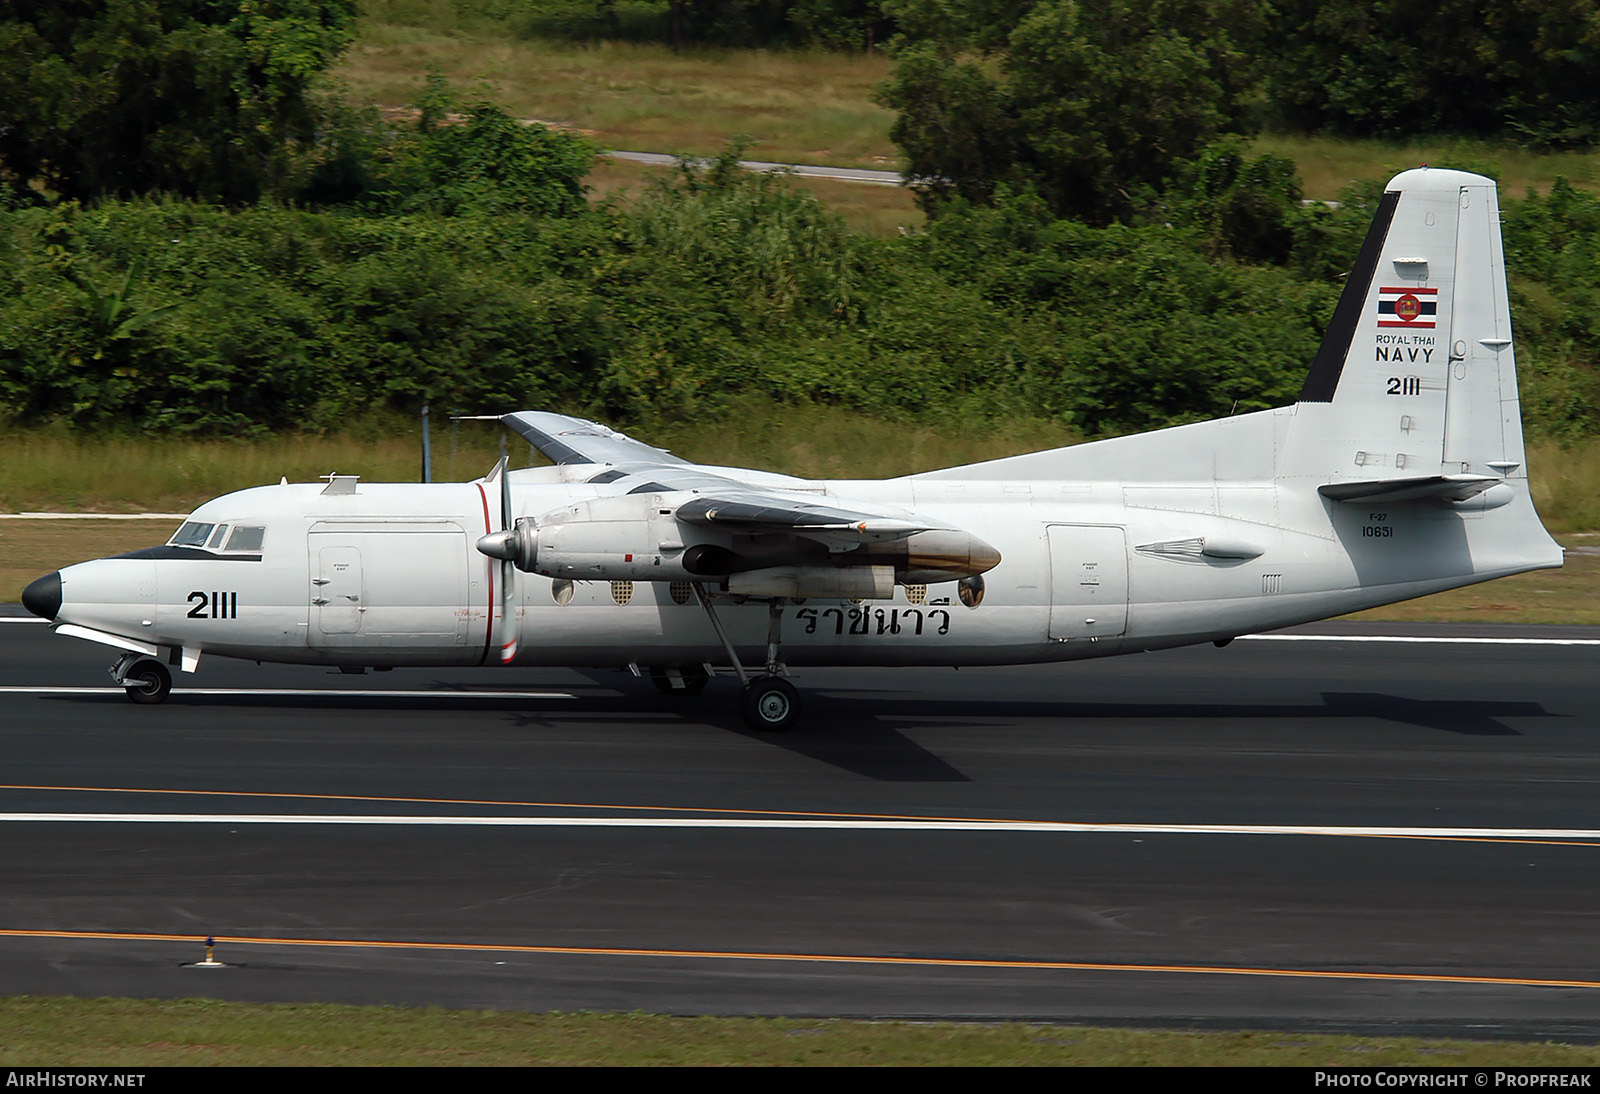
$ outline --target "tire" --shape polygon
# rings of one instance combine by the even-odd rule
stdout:
[[[681,697],[694,696],[701,692],[709,682],[710,677],[701,665],[686,665],[677,669],[679,680],[675,683],[669,675],[667,669],[656,668],[650,669],[649,676],[654,686],[664,694]]]
[[[134,663],[124,675],[123,680],[127,695],[135,704],[158,704],[166,700],[172,689],[172,677],[166,666],[152,659],[143,659]]]
[[[762,676],[753,680],[746,686],[741,699],[741,715],[750,728],[762,731],[780,731],[790,729],[798,720],[801,705],[799,691],[784,679],[774,676]]]

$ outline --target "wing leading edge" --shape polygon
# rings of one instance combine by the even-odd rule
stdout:
[[[590,464],[603,465],[626,473],[656,468],[694,466],[663,449],[650,446],[594,421],[549,412],[521,411],[501,416],[501,422],[522,437],[544,456],[559,465]]]

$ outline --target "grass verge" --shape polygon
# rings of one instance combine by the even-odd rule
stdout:
[[[339,435],[289,435],[259,439],[192,439],[0,429],[0,512],[45,511],[128,513],[144,511],[183,512],[221,493],[280,480],[311,481],[330,472],[359,473],[366,481],[419,482],[421,465],[420,424],[417,420],[375,417]],[[725,414],[706,421],[657,420],[628,425],[627,431],[641,440],[697,462],[768,469],[811,478],[890,477],[1073,443],[1078,437],[1048,419],[1000,419],[956,425],[883,420],[854,412],[815,405],[784,407],[761,400],[734,400]],[[488,471],[498,457],[499,431],[491,425],[467,423],[452,427],[441,411],[432,427],[433,474],[436,481],[467,481]],[[512,436],[510,450],[514,468],[531,462],[530,450]]]
[[[1582,189],[1600,189],[1600,150],[1540,152],[1494,141],[1426,137],[1407,142],[1359,141],[1332,137],[1267,134],[1254,140],[1255,149],[1295,160],[1306,198],[1334,201],[1343,187],[1356,180],[1387,179],[1404,170],[1426,164],[1475,171],[1498,180],[1503,198],[1521,197],[1528,189],[1546,193],[1559,175]]]
[[[1013,1023],[959,1023],[746,1018],[687,1018],[626,1014],[545,1014],[317,1005],[263,1005],[192,1000],[162,1001],[19,998],[0,1001],[0,1064],[15,1067],[64,1066],[494,1066],[525,1065],[720,1066],[1090,1065],[1103,1066],[1508,1066],[1593,1067],[1600,1063],[1600,1048],[1593,1046],[1253,1032],[1192,1032],[1102,1029]]]
[[[362,19],[359,38],[337,73],[359,100],[400,107],[419,98],[426,74],[438,73],[469,94],[481,94],[516,116],[567,126],[590,134],[603,148],[715,155],[740,135],[750,138],[748,157],[781,162],[893,169],[900,158],[887,136],[893,113],[871,101],[871,91],[889,75],[890,61],[880,54],[838,54],[819,51],[673,50],[663,45],[617,42],[576,44],[520,37],[510,24],[466,23],[450,28],[389,22],[378,13]]]

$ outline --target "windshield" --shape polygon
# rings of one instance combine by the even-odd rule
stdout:
[[[169,541],[169,545],[201,547],[205,545],[216,526],[210,523],[202,523],[189,521],[183,523]]]
[[[258,555],[262,549],[265,532],[265,526],[185,521],[167,542],[169,546],[203,548],[220,554],[243,553]]]

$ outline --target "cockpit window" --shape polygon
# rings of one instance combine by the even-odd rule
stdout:
[[[262,548],[264,536],[264,526],[256,526],[240,525],[234,527],[233,531],[227,542],[226,550],[231,552],[236,551],[259,552]]]
[[[189,521],[184,523],[168,541],[169,546],[199,548],[220,554],[244,554],[259,555],[264,541],[265,526]]]
[[[169,541],[169,545],[203,547],[216,526],[210,523],[184,522]]]

